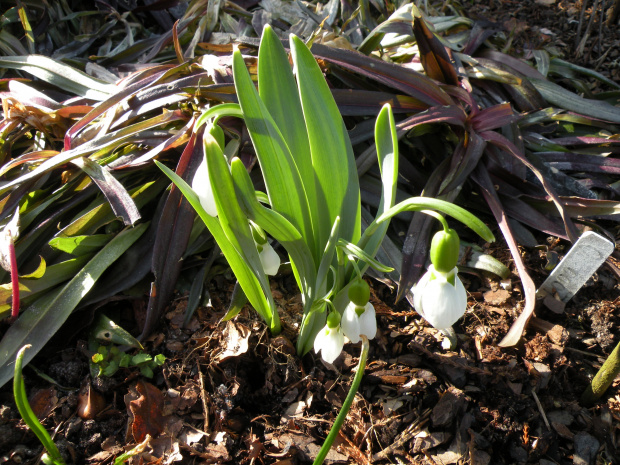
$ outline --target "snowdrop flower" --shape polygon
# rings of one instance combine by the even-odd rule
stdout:
[[[344,334],[352,343],[356,343],[360,341],[360,336],[364,335],[370,339],[375,337],[377,330],[375,311],[374,307],[369,301],[363,306],[357,306],[354,302],[350,302],[345,309],[343,314],[341,323]]]
[[[213,192],[210,181],[209,173],[206,160],[204,160],[199,166],[196,171],[192,181],[192,188],[198,196],[202,207],[210,216],[217,217],[217,211]]]
[[[465,312],[467,305],[467,298],[465,289],[457,274],[457,267],[446,273],[436,270],[434,265],[430,265],[428,270],[412,291],[415,310],[422,316],[434,327],[440,330],[448,330]]]
[[[342,351],[344,344],[344,335],[340,323],[340,316],[338,312],[333,311],[328,314],[326,325],[320,330],[315,339],[314,344],[314,350],[317,355],[320,351],[323,360],[330,364],[333,363]]]
[[[273,276],[277,274],[281,262],[280,258],[271,245],[267,242],[259,246],[259,257],[264,270],[265,274]]]

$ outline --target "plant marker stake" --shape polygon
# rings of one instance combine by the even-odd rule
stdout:
[[[581,235],[565,256],[555,268],[536,292],[537,299],[542,299],[549,295],[556,294],[562,302],[567,303],[605,261],[613,251],[615,246],[611,241],[592,231],[588,231]]]
[[[312,465],[322,465],[330,449],[342,426],[360,385],[366,365],[369,349],[369,339],[364,335],[360,335],[362,342],[362,346],[358,368],[353,380],[350,390],[332,427]]]
[[[12,288],[12,305],[11,318],[13,321],[18,317],[20,305],[20,300],[19,281],[16,256],[15,246],[12,240],[9,243],[9,246],[10,272]]]

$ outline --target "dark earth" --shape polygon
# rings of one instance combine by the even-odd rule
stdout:
[[[597,464],[620,464],[620,377],[594,406],[583,406],[579,399],[600,365],[620,340],[620,289],[613,265],[620,260],[618,248],[613,256],[559,314],[540,304],[519,346],[503,350],[497,345],[523,307],[521,287],[515,270],[508,280],[481,274],[461,274],[469,295],[469,310],[455,327],[459,341],[456,351],[442,349],[440,336],[405,302],[394,303],[395,289],[372,280],[372,301],[377,311],[379,332],[371,344],[368,367],[346,422],[326,463],[383,464]],[[210,305],[199,308],[187,327],[182,327],[186,302],[182,289],[170,304],[160,329],[144,344],[148,354],[164,354],[167,360],[150,380],[134,369],[121,368],[114,376],[90,378],[86,315],[67,325],[44,352],[23,373],[33,408],[69,462],[103,464],[142,443],[131,463],[213,463],[289,465],[311,463],[347,395],[361,348],[350,343],[332,367],[313,354],[298,358],[293,341],[301,304],[292,275],[284,273],[271,282],[284,325],[284,333],[274,338],[252,310],[245,308],[234,321],[222,322],[234,285],[230,275],[223,273],[209,281]],[[599,27],[601,7],[610,11],[613,1],[594,2],[598,10],[589,28],[593,2],[587,3],[578,35],[582,3],[567,1],[516,1],[462,2],[469,16],[491,20],[514,32],[513,52],[521,55],[534,48],[554,47],[569,61],[596,69],[614,80],[619,78],[620,40],[617,22]],[[0,391],[0,463],[36,463],[43,448],[18,416],[10,385]],[[550,237],[538,236],[539,247],[520,249],[537,286],[545,280],[547,261],[565,254],[569,245]],[[147,297],[109,302],[101,309],[133,334],[139,334]],[[507,248],[501,241],[480,246],[509,267],[513,266]],[[590,28],[582,50],[576,45]],[[618,237],[617,224],[604,225]]]

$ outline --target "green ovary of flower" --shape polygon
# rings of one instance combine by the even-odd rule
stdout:
[[[368,302],[370,298],[370,288],[367,282],[362,279],[357,279],[349,286],[348,293],[349,300],[359,307],[364,307]]]
[[[431,243],[430,254],[431,263],[432,263],[437,271],[444,273],[448,273],[457,265],[459,253],[460,241],[457,233],[452,229],[438,231],[434,236]]]

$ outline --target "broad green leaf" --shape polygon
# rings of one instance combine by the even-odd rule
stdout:
[[[590,117],[602,119],[614,123],[620,123],[620,108],[612,105],[607,102],[584,98],[554,83],[540,79],[530,78],[530,80],[539,92],[547,101],[553,105]]]
[[[56,237],[50,240],[49,244],[52,248],[77,256],[79,256],[95,252],[101,248],[111,240],[114,236],[114,234],[99,234],[95,235],[85,235],[69,237]]]
[[[298,284],[306,301],[312,300],[312,296],[317,294],[315,288],[316,270],[311,252],[300,233],[286,218],[275,211],[265,207],[259,203],[253,185],[245,167],[240,159],[234,158],[231,163],[231,170],[238,198],[243,209],[248,218],[261,227],[286,249],[290,257],[296,276]]]
[[[354,156],[346,127],[320,68],[311,52],[299,38],[291,34],[290,42],[296,76],[309,140],[313,166],[315,173],[316,203],[311,206],[319,249],[322,253],[331,233],[331,229],[337,216],[341,218],[341,237],[355,243],[359,240],[361,227],[361,208],[358,176]]]
[[[311,212],[303,185],[300,172],[283,137],[258,94],[247,70],[241,54],[237,50],[233,58],[233,70],[235,85],[246,124],[251,136],[261,168],[272,208],[281,214],[295,226],[307,242],[312,251],[316,261],[318,261],[320,252],[314,239],[313,226],[310,217]]]
[[[300,174],[308,202],[310,206],[316,204],[316,196],[314,180],[314,172],[304,117],[296,82],[292,72],[288,57],[280,40],[269,25],[264,28],[259,50],[258,61],[258,88],[260,97],[281,133],[294,159]]]
[[[277,311],[271,293],[269,283],[263,269],[250,227],[246,216],[239,206],[230,170],[222,151],[216,140],[206,131],[204,137],[205,154],[209,171],[209,175],[217,208],[219,222],[223,232],[259,282],[263,292],[263,298],[256,302],[246,293],[250,301],[258,311],[264,312],[264,317],[269,324],[276,323],[271,319],[277,319]]]
[[[214,238],[244,291],[249,300],[259,314],[267,321],[267,316],[269,311],[267,302],[260,283],[249,266],[248,266],[243,257],[232,244],[224,232],[217,218],[209,216],[201,205],[200,200],[196,194],[186,182],[167,167],[156,161],[157,165],[180,190],[204,222]]]
[[[0,387],[13,377],[12,368],[12,362],[19,349],[26,343],[32,344],[33,350],[29,352],[25,362],[29,362],[61,327],[82,299],[94,285],[105,270],[125,252],[147,229],[148,224],[141,224],[133,228],[127,229],[120,233],[84,266],[63,288],[40,299],[23,312],[13,325],[8,329],[0,343]]]

